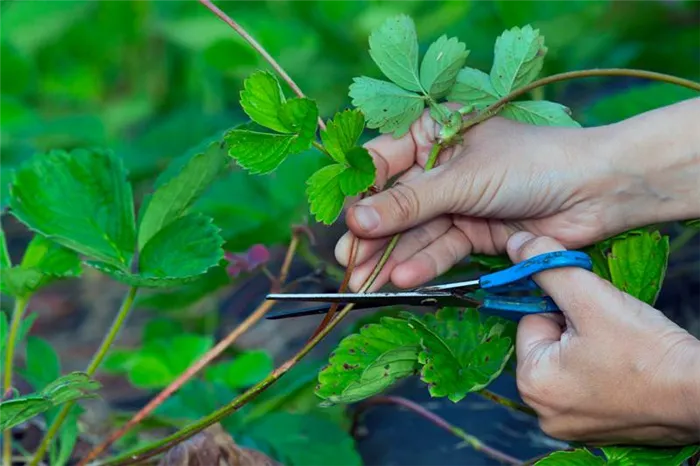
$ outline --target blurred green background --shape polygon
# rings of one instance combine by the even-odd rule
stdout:
[[[236,103],[243,79],[255,69],[268,67],[231,29],[196,1],[2,1],[1,129],[3,208],[5,204],[9,170],[36,151],[91,145],[107,146],[123,157],[134,181],[150,181],[170,160],[217,132],[241,122],[244,116]],[[414,17],[423,50],[441,34],[456,35],[471,51],[467,65],[488,71],[491,64],[494,39],[506,28],[529,23],[543,31],[549,51],[542,74],[596,67],[631,67],[664,72],[692,79],[700,78],[700,1],[615,2],[611,1],[253,1],[218,2],[219,6],[243,25],[274,56],[309,96],[316,99],[324,117],[349,104],[347,92],[353,76],[380,76],[367,51],[368,33],[390,15],[403,12]],[[282,171],[286,192],[282,197],[268,192],[264,181],[239,174],[217,187],[203,204],[223,225],[232,248],[243,248],[261,231],[268,231],[269,241],[284,241],[287,227],[277,220],[277,234],[264,227],[259,209],[303,214],[303,180],[315,165],[313,155]],[[587,80],[545,88],[543,97],[569,105],[584,125],[606,123],[695,94],[675,87],[616,78]],[[255,183],[250,189],[267,192],[253,204],[239,183]],[[242,220],[231,224],[231,215]]]

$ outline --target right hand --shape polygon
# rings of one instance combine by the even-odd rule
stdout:
[[[598,138],[603,136],[598,128],[535,127],[494,116],[465,133],[463,143],[443,151],[437,167],[424,174],[423,169],[434,141],[435,125],[426,112],[401,139],[383,135],[366,144],[377,166],[377,183],[381,185],[389,178],[407,171],[392,188],[355,203],[347,212],[346,220],[350,231],[337,243],[336,256],[340,264],[347,265],[351,234],[362,238],[349,288],[357,290],[371,272],[392,234],[403,232],[402,238],[371,290],[375,290],[389,281],[401,288],[414,287],[434,278],[471,253],[499,254],[504,252],[507,239],[513,232],[521,230],[556,239],[567,248],[581,247],[625,229],[625,216],[611,195],[617,179],[612,179],[608,163],[599,156]]]

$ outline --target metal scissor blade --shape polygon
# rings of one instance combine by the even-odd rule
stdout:
[[[319,302],[330,303],[355,303],[359,305],[377,307],[401,305],[410,306],[429,306],[433,307],[454,306],[462,306],[474,302],[474,300],[463,296],[444,291],[408,291],[410,292],[368,293],[336,293],[278,294],[268,294],[266,299],[281,301]]]
[[[297,317],[316,315],[322,315],[327,313],[332,305],[327,303],[314,306],[312,306],[300,309],[284,310],[270,312],[265,315],[267,320],[274,320]],[[352,310],[363,310],[376,308],[377,306],[371,303],[364,303],[362,304],[355,304]],[[345,303],[339,303],[342,307]]]

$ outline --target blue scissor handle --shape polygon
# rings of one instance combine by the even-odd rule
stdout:
[[[539,289],[538,285],[530,278],[537,273],[552,269],[566,267],[579,267],[590,271],[593,267],[592,260],[586,253],[578,251],[556,251],[536,256],[503,270],[480,277],[480,287],[484,290],[493,293],[499,293],[511,291],[525,291]]]

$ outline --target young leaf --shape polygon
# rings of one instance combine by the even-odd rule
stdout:
[[[654,305],[663,281],[668,261],[669,251],[669,236],[662,236],[659,231],[650,232],[646,231],[639,231],[613,240],[610,253],[608,255],[608,263],[612,282],[615,286],[650,305]]]
[[[680,466],[689,458],[700,451],[700,445],[688,445],[688,446],[676,448],[654,448],[632,447],[603,447],[602,450],[608,460],[609,466],[654,466],[658,465],[671,466]]]
[[[108,264],[87,261],[87,264],[127,284],[140,287],[170,287],[184,284],[192,281],[217,265],[224,256],[223,243],[219,230],[208,217],[194,212],[174,220],[152,237],[144,247],[139,258],[139,272],[135,274],[127,273],[112,267]]]
[[[35,156],[30,162],[17,170],[11,185],[11,207],[13,215],[30,228],[73,250],[123,270],[128,269],[135,246],[135,225],[132,192],[121,160],[110,151],[77,149],[69,153],[62,151],[53,151]]]
[[[288,127],[280,120],[279,111],[286,100],[284,96],[278,81],[274,75],[267,71],[257,71],[248,77],[244,82],[244,89],[240,94],[240,102],[243,109],[252,120],[260,125],[274,130],[280,132],[286,132]]]
[[[343,208],[345,197],[340,185],[340,176],[345,169],[345,167],[339,164],[333,164],[322,168],[315,172],[307,181],[307,196],[310,206],[311,213],[315,216],[316,220],[327,225],[332,224],[337,218]]]
[[[370,55],[384,75],[399,86],[411,91],[422,91],[418,73],[418,66],[419,50],[416,29],[413,21],[408,15],[399,15],[388,19],[377,29],[372,32],[369,38]]]
[[[555,126],[580,127],[580,124],[571,118],[569,109],[561,104],[547,101],[519,101],[508,103],[499,113],[500,116],[514,120],[534,125],[545,126]]]
[[[345,154],[354,147],[355,147],[364,129],[364,118],[359,109],[353,109],[336,113],[333,119],[328,121],[326,130],[321,132],[321,137],[324,147],[336,162],[346,164]]]
[[[383,317],[378,324],[371,324],[362,328],[359,333],[344,338],[330,356],[329,363],[318,375],[319,384],[316,390],[318,396],[332,403],[352,403],[380,393],[400,379],[417,373],[420,367],[418,363],[419,337],[415,330],[411,328],[407,320],[387,317]]]
[[[205,374],[206,381],[220,381],[233,390],[238,390],[252,386],[260,381],[274,369],[274,363],[269,354],[264,351],[250,351],[244,353],[230,361],[221,362],[207,367]]]
[[[455,38],[448,39],[446,35],[443,35],[430,45],[422,61],[420,71],[420,79],[422,86],[432,98],[437,99],[444,97],[450,90],[454,84],[458,73],[463,66],[469,53],[466,49],[466,45]]]
[[[48,385],[40,392],[0,402],[0,410],[4,414],[0,419],[0,429],[5,430],[22,423],[33,417],[61,404],[79,399],[94,397],[93,392],[100,388],[100,384],[92,379],[85,373],[75,372],[59,378]]]
[[[536,462],[534,466],[604,466],[607,462],[602,458],[597,456],[585,449],[578,449],[571,451],[563,451],[555,452]]]
[[[20,371],[22,376],[30,383],[35,390],[40,391],[53,381],[60,377],[60,372],[61,368],[58,356],[51,345],[47,341],[37,337],[31,336],[27,338],[26,349],[26,365],[24,369]]]
[[[187,213],[190,207],[222,172],[230,160],[225,147],[221,141],[215,141],[208,144],[205,150],[191,154],[187,154],[182,158],[173,162],[173,170],[166,170],[156,182],[154,193],[146,198],[141,208],[142,215],[139,222],[138,239],[138,247],[141,251],[145,245],[155,234],[174,220]]]
[[[442,308],[435,314],[427,314],[421,319],[413,317],[409,320],[420,336],[422,349],[419,355],[419,361],[423,366],[421,373],[422,380],[429,384],[429,391],[433,397],[447,397],[454,402],[458,402],[470,392],[484,388],[501,373],[512,353],[515,334],[515,325],[511,322],[495,317],[491,317],[482,322],[479,314],[475,309],[460,310],[453,308]]]
[[[280,119],[286,126],[288,132],[294,135],[290,148],[292,154],[296,154],[309,149],[315,136],[318,122],[318,109],[315,102],[307,98],[295,98],[286,102],[280,110]]]
[[[540,36],[539,30],[533,29],[529,24],[521,28],[515,27],[504,32],[496,40],[494,52],[494,61],[490,75],[492,84],[501,97],[516,89],[534,80],[541,71],[547,49],[544,44],[544,37]]]
[[[349,94],[352,100],[352,104],[360,109],[365,116],[368,128],[378,128],[381,133],[393,133],[395,137],[399,137],[407,133],[411,125],[421,114],[425,105],[424,97],[405,90],[391,83],[366,77],[354,78]]]
[[[477,108],[481,109],[497,101],[499,97],[491,82],[490,76],[479,70],[471,68],[463,68],[457,75],[456,81],[447,98],[450,101],[461,103],[465,105],[473,105]]]
[[[347,196],[354,196],[363,192],[373,184],[376,176],[376,169],[372,158],[366,148],[358,147],[354,147],[346,153],[346,159],[348,166],[339,176],[340,187],[343,193]]]

